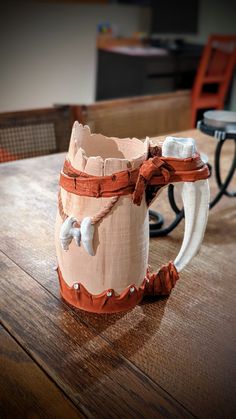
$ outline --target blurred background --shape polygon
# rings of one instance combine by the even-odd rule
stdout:
[[[146,135],[158,135],[190,128],[195,126],[200,112],[206,109],[221,109],[236,110],[236,81],[234,64],[228,73],[223,96],[219,99],[218,95],[219,78],[204,84],[203,94],[214,99],[199,105],[196,101],[196,91],[193,95],[193,89],[199,69],[201,57],[211,35],[236,35],[236,2],[231,0],[100,0],[94,1],[70,0],[46,0],[8,1],[1,5],[0,40],[1,67],[0,86],[0,112],[5,114],[1,122],[1,127],[10,128],[13,122],[6,121],[6,113],[53,108],[64,109],[64,116],[69,118],[68,126],[76,118],[105,134],[122,136],[133,135],[141,138]],[[27,144],[17,149],[13,150],[5,136],[6,131],[1,131],[1,148],[8,157],[27,156]],[[220,80],[226,71],[226,60],[224,54],[219,54],[213,59],[212,72],[214,78],[220,71]],[[68,142],[59,145],[56,138],[47,149],[47,153],[66,149]],[[233,53],[231,40],[228,47],[215,42],[212,48],[218,47],[223,51]],[[105,102],[106,110],[100,114],[99,101]],[[124,112],[132,106],[132,115]],[[36,141],[30,140],[31,150]],[[110,118],[110,122],[105,124],[105,117]],[[155,122],[156,113],[161,117]],[[135,130],[130,127],[140,124]],[[21,141],[26,141],[22,133]],[[62,135],[68,135],[66,130]],[[36,150],[35,155],[41,154]]]
[[[168,1],[156,0],[153,7],[148,0],[104,1],[33,0],[29,1],[6,2],[1,7],[1,48],[0,111],[5,111],[50,106],[54,103],[90,103],[96,99],[98,56],[97,40],[98,36],[98,24],[108,23],[114,33],[114,37],[132,38],[138,32],[148,36],[165,39],[169,41],[177,39],[203,45],[211,34],[229,34],[236,33],[236,2],[229,0]],[[230,109],[236,109],[236,81],[231,93]],[[157,93],[162,89],[153,87],[153,93]],[[170,86],[166,85],[166,91],[170,91]],[[157,16],[160,7],[160,18]],[[146,93],[151,93],[149,88]],[[151,21],[154,14],[154,22]]]

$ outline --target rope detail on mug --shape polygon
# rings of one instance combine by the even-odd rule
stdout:
[[[94,225],[101,221],[112,209],[118,200],[120,196],[114,196],[105,204],[101,211],[98,212],[98,213],[91,217],[91,225]],[[59,213],[63,221],[65,221],[68,216],[64,211],[61,194],[61,190],[60,188],[58,195],[58,205]],[[74,227],[80,227],[81,225],[81,221],[80,220],[76,220],[75,224],[74,222]]]
[[[133,204],[140,205],[146,188],[152,177],[156,174],[160,173],[163,177],[166,184],[169,182],[171,169],[160,157],[156,156],[147,160],[143,162],[139,169],[138,177],[133,194]]]
[[[163,187],[169,183],[182,182],[194,182],[198,180],[209,178],[209,171],[208,167],[201,159],[200,155],[196,152],[192,157],[183,159],[170,157],[156,156],[144,161],[139,168],[123,170],[112,175],[102,176],[98,176],[90,175],[84,172],[79,171],[73,167],[69,161],[65,160],[63,168],[60,175],[60,186],[68,192],[81,196],[87,196],[99,198],[111,197],[125,195],[132,195],[133,201],[136,205],[140,205],[146,189],[149,188]]]

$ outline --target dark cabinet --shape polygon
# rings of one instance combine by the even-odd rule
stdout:
[[[184,51],[168,51],[168,55],[137,55],[126,53],[117,52],[113,50],[98,49],[97,75],[96,92],[96,100],[108,99],[159,93],[170,92],[179,89],[188,89],[192,87],[195,74],[199,61],[202,49],[194,47]]]

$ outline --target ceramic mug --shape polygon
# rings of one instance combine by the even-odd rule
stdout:
[[[55,234],[59,281],[63,298],[74,306],[84,310],[100,313],[121,311],[129,309],[139,303],[145,294],[154,295],[164,295],[169,293],[179,277],[179,273],[199,250],[206,227],[209,203],[208,168],[202,161],[196,150],[195,140],[188,138],[167,137],[163,143],[153,145],[148,138],[144,141],[133,138],[108,138],[100,134],[91,134],[89,127],[76,122],[73,127],[68,154],[61,175]],[[148,271],[149,238],[149,224],[148,207],[156,195],[161,200],[160,192],[168,183],[182,182],[182,196],[185,214],[185,231],[182,246],[175,260],[165,265],[156,274]]]

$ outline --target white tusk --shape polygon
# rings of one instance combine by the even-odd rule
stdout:
[[[210,194],[208,180],[201,180],[194,182],[183,182],[182,197],[184,206],[185,218],[185,229],[183,242],[179,253],[174,262],[174,264],[178,272],[182,270],[198,252],[202,242],[208,218]],[[162,151],[162,155],[166,157],[188,158],[192,156],[196,151],[195,141],[191,138],[183,138],[167,137],[163,144]]]
[[[185,230],[183,242],[179,253],[174,262],[174,264],[178,272],[182,271],[183,269],[199,251],[204,235],[208,217],[210,194],[208,180],[201,180],[194,182],[185,182],[183,185],[182,195],[185,215]]]
[[[95,254],[93,246],[94,226],[95,225],[91,224],[91,219],[90,217],[86,217],[82,220],[81,225],[81,240],[85,250],[86,250],[89,255],[94,256]]]
[[[77,246],[80,246],[81,240],[81,233],[80,228],[77,228],[73,227],[70,231],[70,232],[72,235],[74,239]]]
[[[78,228],[73,227],[74,223],[76,222],[76,218],[72,217],[67,217],[66,219],[61,226],[60,232],[60,236],[59,234],[61,245],[63,250],[67,251],[71,242],[74,236],[76,243],[76,244],[80,243],[80,229]]]

